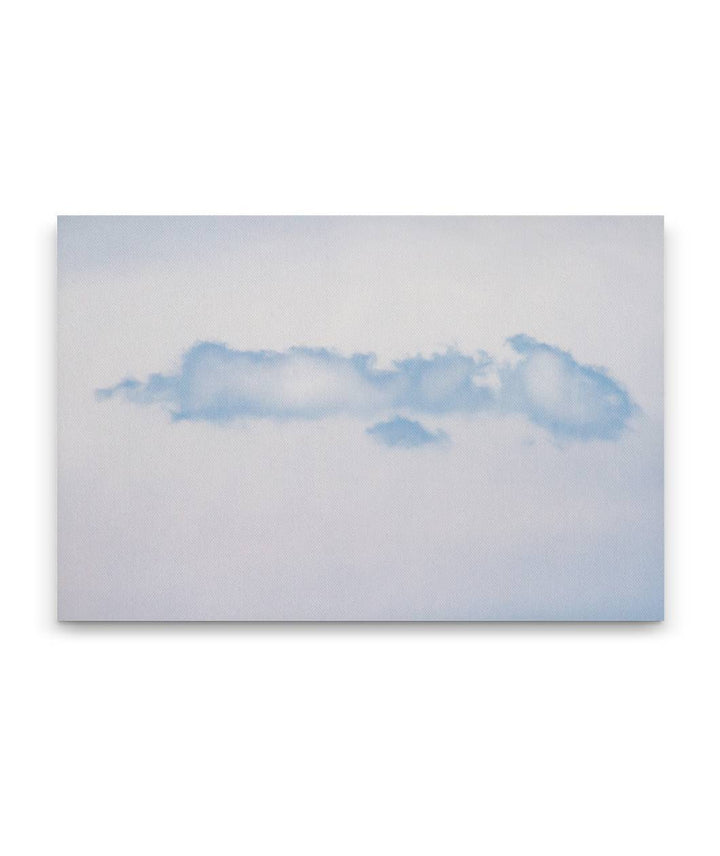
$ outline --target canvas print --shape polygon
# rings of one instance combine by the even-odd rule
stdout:
[[[169,217],[66,216],[58,218],[58,613],[61,620],[385,621],[657,621],[663,618],[663,221],[661,217]]]

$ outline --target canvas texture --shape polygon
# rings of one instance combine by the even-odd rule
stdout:
[[[662,217],[63,217],[58,218],[58,614],[61,621],[657,621],[663,618],[663,222]]]

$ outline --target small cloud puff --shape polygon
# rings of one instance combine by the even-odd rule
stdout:
[[[495,361],[481,350],[470,356],[453,349],[427,357],[418,356],[394,362],[391,369],[377,370],[373,353],[345,356],[330,350],[298,347],[283,351],[238,351],[219,343],[199,342],[186,352],[177,374],[152,374],[145,383],[130,378],[96,393],[99,401],[120,395],[137,404],[162,403],[176,420],[226,421],[238,418],[319,419],[341,414],[369,418],[400,410],[414,414],[491,413],[520,413],[558,438],[589,440],[618,438],[635,409],[628,393],[602,369],[577,363],[570,353],[520,334],[508,340],[520,358],[511,365]],[[431,433],[417,423],[399,416],[368,429],[371,436],[389,445],[418,445],[446,438]]]
[[[378,442],[390,447],[396,447],[413,448],[421,445],[442,443],[448,440],[447,434],[441,430],[435,433],[430,432],[419,422],[397,416],[390,421],[378,423],[365,431]]]

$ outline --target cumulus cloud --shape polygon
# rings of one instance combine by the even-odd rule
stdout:
[[[219,343],[199,342],[184,354],[177,374],[151,374],[145,383],[132,378],[96,392],[100,400],[121,396],[137,404],[163,404],[176,420],[228,421],[238,418],[319,419],[342,414],[366,419],[397,411],[438,416],[461,413],[520,413],[558,438],[613,439],[620,436],[635,408],[627,392],[602,369],[577,363],[570,353],[520,334],[508,340],[520,358],[511,364],[497,362],[483,351],[466,355],[454,349],[428,357],[418,356],[393,362],[391,369],[378,370],[374,354],[342,355],[329,349],[297,347],[282,351],[238,351]],[[368,429],[371,436],[389,445],[411,446],[445,439],[445,435],[428,432],[420,423],[399,416]]]
[[[522,334],[507,340],[522,358],[512,367],[500,368],[502,406],[507,409],[524,414],[532,421],[559,437],[579,439],[615,439],[620,435],[636,408],[627,392],[601,368],[578,364],[570,353]]]
[[[448,439],[446,433],[440,430],[434,433],[429,431],[419,422],[398,416],[386,422],[381,422],[367,429],[367,433],[380,443],[392,447],[400,447],[411,448],[423,445],[442,443]]]

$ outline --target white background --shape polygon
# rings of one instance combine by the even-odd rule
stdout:
[[[11,854],[381,853],[709,853],[717,850],[717,625],[718,621],[716,360],[718,192],[717,51],[711,3],[386,3],[18,3],[4,13],[2,40],[2,187],[4,451],[2,617],[2,850]],[[54,217],[56,213],[664,213],[666,217],[667,421],[667,621],[649,626],[232,626],[58,626],[54,620]]]

